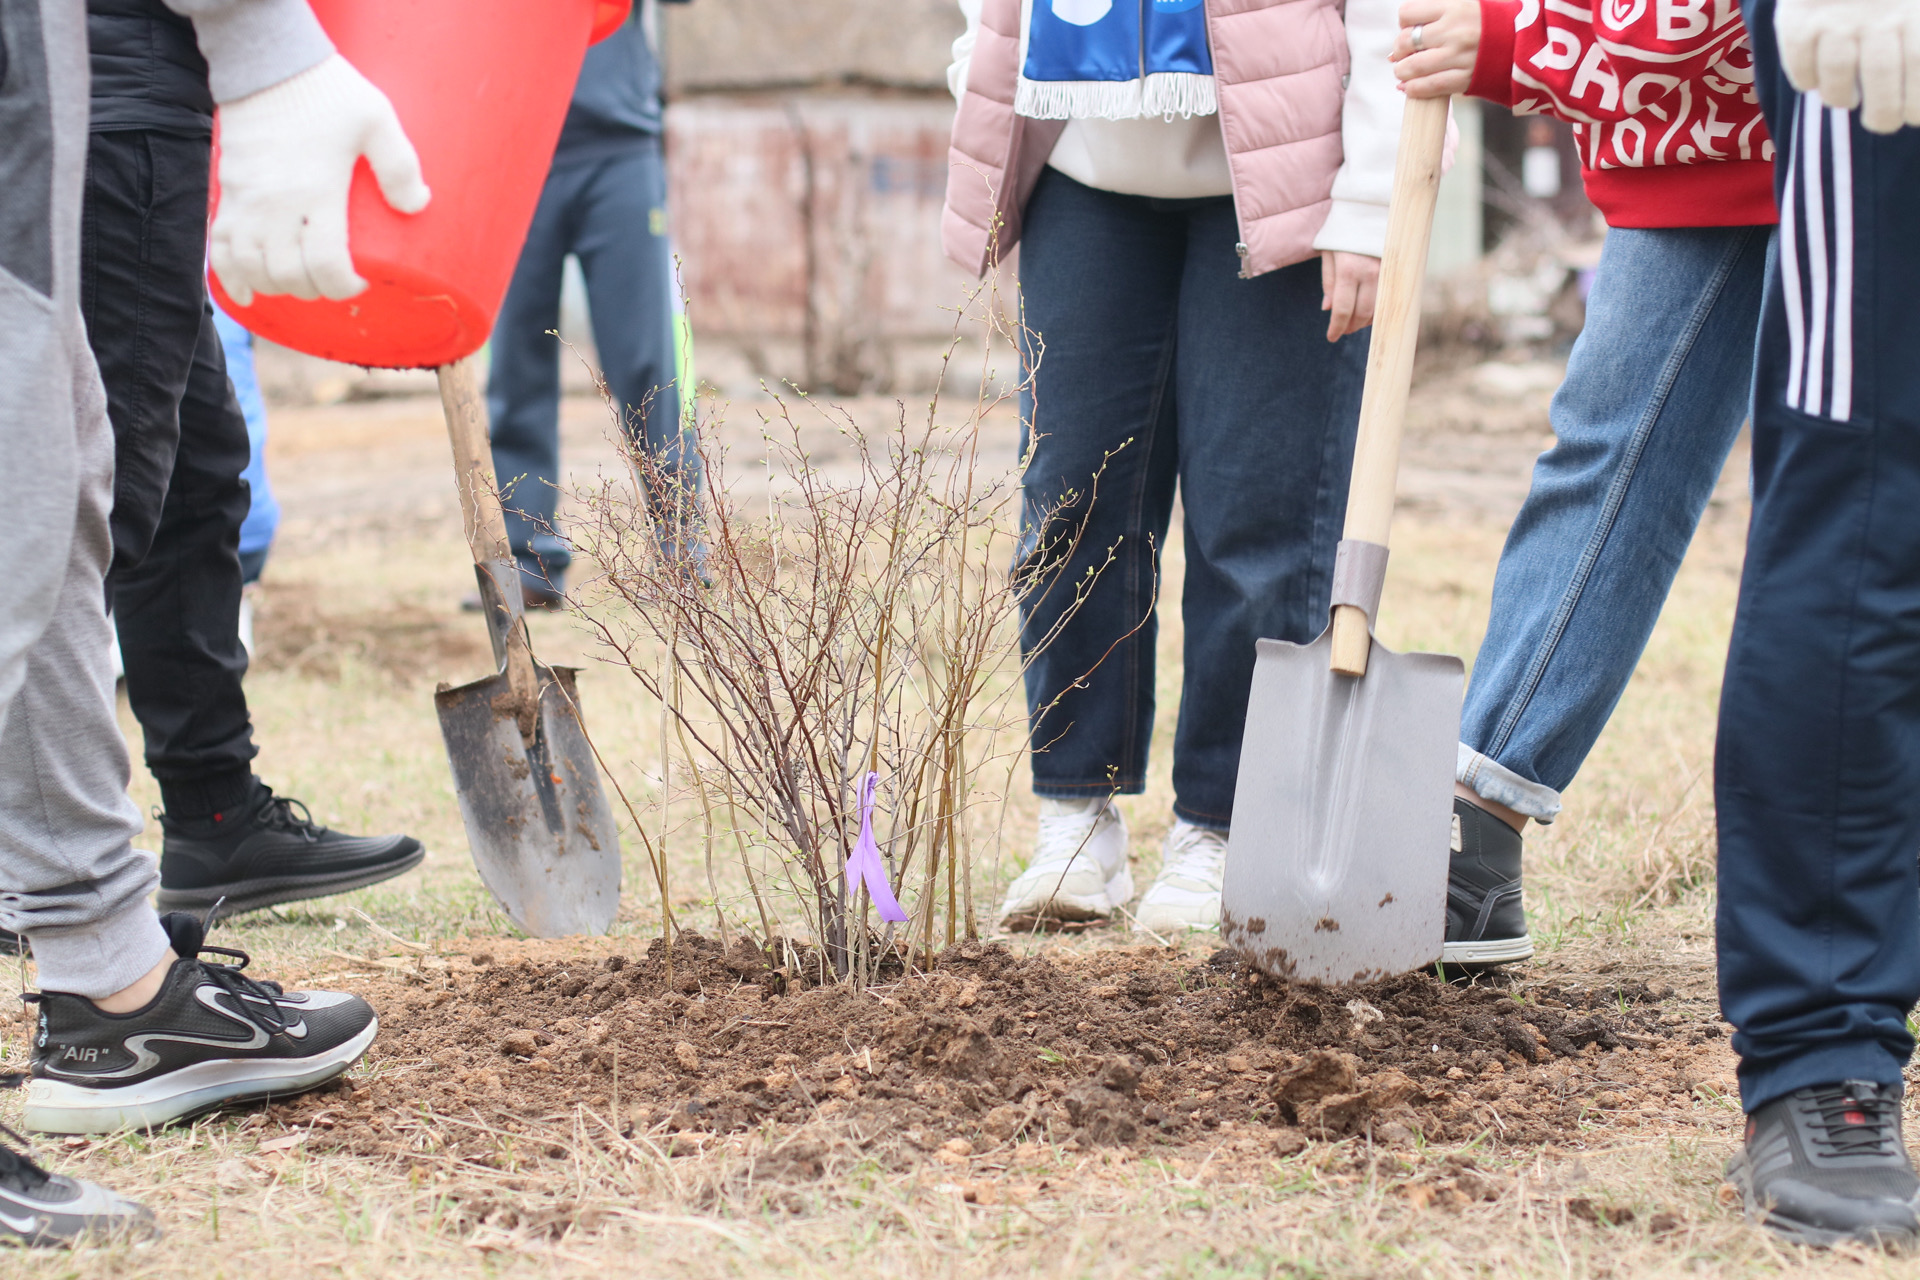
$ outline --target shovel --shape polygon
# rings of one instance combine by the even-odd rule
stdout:
[[[1456,656],[1390,651],[1371,637],[1384,577],[1400,444],[1417,339],[1421,289],[1449,112],[1446,98],[1406,101],[1345,522],[1333,580],[1331,625],[1309,645],[1259,639],[1223,881],[1223,938],[1263,971],[1286,980],[1330,985],[1372,980],[1438,961],[1443,948],[1452,795],[1464,675]]]
[[[496,665],[495,675],[457,687],[439,685],[435,701],[467,835],[481,879],[519,927],[535,937],[605,934],[617,913],[621,872],[618,834],[580,717],[574,669],[540,665],[531,650],[518,565],[510,546],[493,468],[485,412],[473,356],[438,368],[440,392],[453,448],[459,497]]]

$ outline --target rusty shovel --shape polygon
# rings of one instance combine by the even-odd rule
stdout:
[[[605,934],[618,910],[621,865],[617,830],[581,718],[573,668],[542,666],[532,654],[518,566],[512,554],[491,458],[488,428],[474,356],[438,368],[440,393],[452,443],[460,501],[496,666],[495,675],[457,687],[440,684],[435,701],[470,847],[481,879],[518,926],[535,937]]]
[[[1334,573],[1331,626],[1308,646],[1259,640],[1223,881],[1223,938],[1258,967],[1283,979],[1332,985],[1387,976],[1438,961],[1444,940],[1450,813],[1464,676],[1462,661],[1450,655],[1391,652],[1371,636],[1384,579],[1401,435],[1409,395],[1420,312],[1420,292],[1448,122],[1445,98],[1407,100],[1396,167],[1344,529]]]

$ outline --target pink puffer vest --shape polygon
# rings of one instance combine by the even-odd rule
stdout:
[[[1331,206],[1331,188],[1342,161],[1341,118],[1348,53],[1340,0],[1205,0],[1224,139],[1240,229],[1244,275],[1255,275],[1305,260]],[[942,241],[948,257],[979,274],[1000,262],[1019,240],[1024,207],[1065,123],[1019,117],[1013,112],[1021,38],[1021,0],[985,0],[966,82],[953,127]]]

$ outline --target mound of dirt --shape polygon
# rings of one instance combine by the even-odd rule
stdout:
[[[1424,972],[1339,991],[1283,986],[1249,971],[1228,951],[1201,965],[1156,948],[1100,950],[1078,958],[1018,957],[999,945],[965,945],[942,954],[932,972],[857,990],[811,984],[743,942],[732,952],[690,933],[675,944],[671,978],[661,942],[643,954],[565,962],[499,961],[488,951],[420,967],[367,992],[383,1015],[371,1082],[293,1104],[284,1118],[326,1117],[308,1145],[403,1156],[418,1144],[392,1125],[396,1115],[469,1117],[497,1132],[527,1132],[585,1109],[626,1134],[650,1133],[676,1154],[698,1151],[721,1135],[837,1119],[861,1134],[899,1138],[903,1150],[961,1157],[1023,1139],[1143,1148],[1216,1144],[1216,1129],[1255,1134],[1277,1155],[1302,1149],[1310,1139],[1363,1138],[1372,1143],[1463,1142],[1483,1136],[1494,1145],[1578,1144],[1592,1124],[1690,1106],[1695,1083],[1721,1072],[1717,1025],[1662,1016],[1657,993],[1640,984],[1581,991],[1497,979],[1452,985]],[[802,1142],[781,1149],[787,1176],[817,1175],[818,1153]]]

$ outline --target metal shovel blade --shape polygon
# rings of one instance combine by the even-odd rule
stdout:
[[[506,669],[480,681],[436,691],[435,701],[467,835],[482,880],[518,926],[534,937],[605,934],[618,910],[621,867],[617,830],[578,711],[573,669],[535,665],[540,695],[533,741],[525,740],[513,711],[515,702]]]
[[[1330,671],[1330,630],[1307,646],[1259,640],[1223,883],[1222,928],[1225,941],[1264,971],[1287,980],[1329,985],[1366,981],[1415,969],[1440,959],[1444,938],[1452,795],[1464,677],[1463,663],[1449,654],[1396,654],[1374,640],[1365,676],[1355,678]]]

